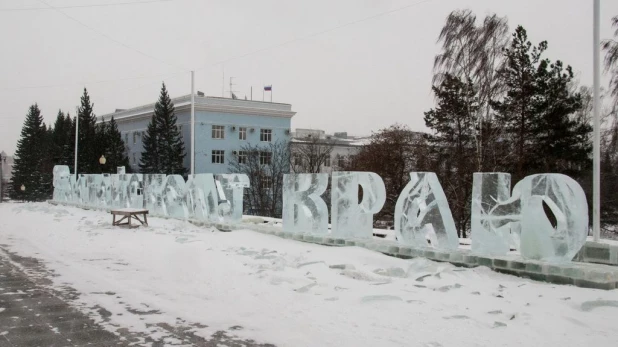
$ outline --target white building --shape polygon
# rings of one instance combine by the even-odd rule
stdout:
[[[330,154],[323,162],[320,171],[327,173],[339,170],[345,166],[345,161],[351,156],[355,155],[360,151],[361,147],[369,142],[370,137],[366,136],[350,136],[345,132],[336,132],[333,134],[327,134],[324,130],[314,129],[297,129],[292,134],[292,138],[291,142],[292,146],[293,165],[308,158],[301,158],[306,155],[300,155],[298,148],[302,146],[313,146],[317,147],[321,146],[323,151],[329,151],[326,149],[332,147]],[[319,148],[316,152],[320,152]]]

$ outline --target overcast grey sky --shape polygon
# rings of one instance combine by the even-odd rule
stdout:
[[[239,97],[249,96],[252,85],[254,99],[261,100],[263,85],[273,84],[273,101],[290,103],[297,114],[292,121],[293,128],[317,128],[363,135],[395,123],[403,123],[416,130],[425,130],[422,114],[434,105],[430,91],[433,59],[439,48],[436,39],[446,17],[452,10],[469,8],[482,18],[489,13],[507,16],[511,32],[519,23],[525,27],[533,44],[545,39],[550,44],[546,56],[572,65],[582,84],[592,85],[592,0],[319,0],[303,1],[281,0],[44,0],[0,0],[0,32],[2,52],[0,59],[0,149],[13,154],[28,106],[37,101],[47,123],[53,122],[59,108],[74,115],[84,86],[88,88],[97,115],[156,101],[163,80],[173,97],[190,93],[190,70],[196,70],[196,90],[221,97],[224,71],[227,92],[228,76],[234,76]],[[618,0],[601,0],[601,38],[611,38],[610,18],[618,14]],[[112,3],[125,3],[121,5],[83,7]],[[46,3],[61,10],[46,9]]]

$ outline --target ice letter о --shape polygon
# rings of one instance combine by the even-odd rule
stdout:
[[[319,234],[328,232],[328,208],[321,196],[326,190],[328,183],[328,174],[285,174],[283,182],[283,203],[282,216],[283,230],[286,232],[302,232]]]
[[[373,215],[381,209],[385,202],[386,198],[386,193],[384,183],[380,176],[374,173],[368,172],[333,172],[332,177],[331,208],[331,213],[332,235],[339,237],[371,238],[373,234]],[[359,186],[362,187],[362,200],[359,204]]]
[[[249,177],[245,174],[220,174],[215,177],[217,181],[219,181],[229,204],[230,204],[230,212],[224,215],[224,222],[238,223],[242,220],[243,206],[243,198],[244,188],[248,188],[250,185]]]
[[[584,191],[578,183],[570,177],[560,174],[539,174],[525,177],[522,181],[518,182],[513,191],[513,196],[521,195],[521,239],[520,252],[524,258],[555,262],[570,262],[585,243],[588,232],[588,207]],[[556,227],[552,226],[544,211],[543,201],[556,218]]]
[[[431,240],[431,246],[438,249],[457,249],[459,242],[455,225],[446,197],[435,173],[431,172],[410,172],[411,179],[402,192],[397,201],[395,209],[395,229],[398,241],[407,244],[418,247],[429,247],[427,239]]]
[[[519,227],[521,204],[519,193],[511,198],[511,175],[506,173],[473,173],[473,180],[471,215],[471,229],[472,249],[474,253],[485,255],[505,255],[510,249],[514,235]]]

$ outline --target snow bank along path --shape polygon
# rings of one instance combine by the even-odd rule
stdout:
[[[98,314],[91,308],[97,305],[112,313],[108,321],[102,323],[110,330],[125,328],[137,332],[149,332],[147,325],[161,323],[176,324],[178,318],[208,326],[196,329],[198,335],[207,336],[216,331],[238,326],[243,328],[232,332],[238,336],[283,346],[574,346],[616,346],[618,342],[618,290],[606,291],[548,284],[496,273],[484,267],[466,269],[422,259],[402,260],[355,247],[335,248],[293,241],[245,230],[223,233],[175,220],[151,218],[149,227],[131,230],[111,226],[111,214],[39,203],[18,204],[2,203],[0,207],[0,245],[21,255],[40,259],[59,276],[53,278],[54,286],[68,285],[81,293],[75,304],[91,314]],[[136,311],[149,311],[154,314],[139,315]],[[116,295],[100,295],[111,291]]]

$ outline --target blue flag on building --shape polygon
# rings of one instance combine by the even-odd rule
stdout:
[[[272,85],[267,85],[269,86],[264,86],[264,91],[272,91]]]

